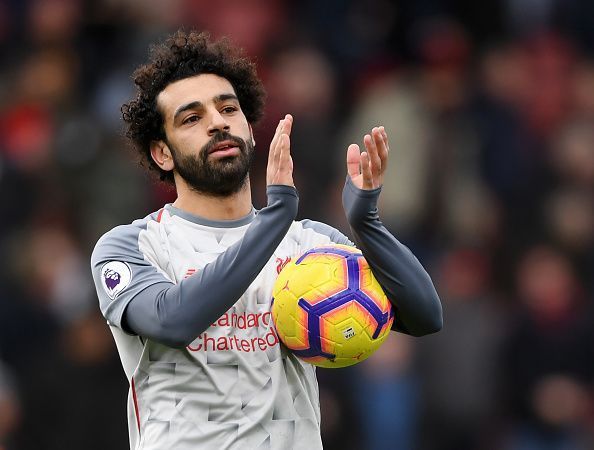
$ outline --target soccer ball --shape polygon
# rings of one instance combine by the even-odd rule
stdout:
[[[295,355],[312,364],[327,368],[342,368],[361,362],[377,350],[389,334],[394,318],[394,310],[361,252],[354,247],[342,245],[330,245],[311,249],[300,256],[297,260],[289,262],[281,271],[274,285],[271,309],[273,321],[280,339]]]

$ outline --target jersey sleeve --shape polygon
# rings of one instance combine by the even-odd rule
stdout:
[[[183,347],[204,331],[237,301],[257,276],[286,234],[297,212],[298,197],[295,188],[280,184],[267,187],[268,205],[259,212],[249,226],[242,239],[229,247],[201,270],[176,284],[163,280],[141,261],[138,254],[133,258],[116,261],[118,270],[124,270],[122,264],[131,267],[131,284],[125,288],[115,287],[121,290],[114,298],[119,300],[115,311],[110,311],[109,300],[104,298],[108,320],[117,319],[116,326],[171,347]],[[104,263],[93,263],[102,268],[97,271],[98,284],[109,277],[115,264],[105,263],[105,258],[94,258]],[[110,290],[99,284],[98,291],[101,287],[109,299]],[[121,244],[128,247],[132,243],[128,241]]]
[[[375,276],[395,308],[396,312],[393,329],[416,336],[427,334],[440,330],[442,326],[442,309],[440,300],[430,277],[418,260],[408,248],[397,240],[384,226],[379,218],[377,203],[381,189],[365,190],[357,188],[348,176],[343,191],[343,205],[355,242],[367,260]]]
[[[139,248],[139,235],[146,225],[146,219],[129,225],[119,226],[107,233],[97,242],[91,257],[91,268],[96,290],[98,295],[101,310],[108,323],[122,329],[130,334],[130,331],[122,327],[122,317],[129,303],[140,293],[151,287],[158,289],[166,289],[173,285],[172,281],[161,271],[147,260]]]

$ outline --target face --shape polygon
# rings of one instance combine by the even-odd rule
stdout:
[[[233,87],[226,79],[212,74],[202,74],[169,84],[157,97],[157,105],[163,117],[166,139],[156,144],[151,150],[156,161],[164,170],[173,170],[177,180],[180,177],[191,189],[204,194],[223,197],[237,192],[245,185],[254,152],[251,129],[241,109]],[[164,158],[165,165],[160,164],[159,158]]]

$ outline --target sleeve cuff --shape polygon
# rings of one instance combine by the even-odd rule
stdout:
[[[348,174],[346,177],[346,186],[349,191],[354,195],[361,198],[378,198],[382,190],[382,186],[369,190],[357,188],[352,181],[351,177]]]
[[[298,197],[297,189],[295,187],[286,185],[268,185],[266,191],[267,195],[280,195],[291,195],[295,197]]]

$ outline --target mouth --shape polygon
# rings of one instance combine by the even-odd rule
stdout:
[[[209,151],[209,155],[214,154],[221,157],[234,155],[240,153],[240,146],[237,142],[230,140],[226,140],[219,143],[211,149]]]

